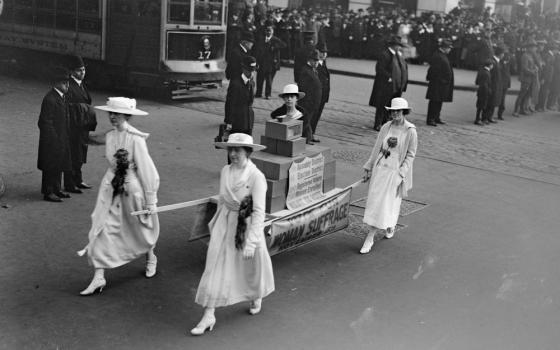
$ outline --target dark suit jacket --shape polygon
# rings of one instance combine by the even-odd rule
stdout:
[[[229,60],[227,63],[226,69],[225,71],[226,79],[230,80],[234,77],[239,77],[242,73],[242,63],[245,56],[249,56],[251,52],[246,52],[242,49],[240,44],[233,47],[229,56]]]
[[[254,98],[254,90],[253,81],[246,84],[243,81],[240,74],[236,77],[232,77],[227,92],[225,106],[225,122],[232,125],[232,132],[251,131],[254,123],[254,112],[252,106]]]
[[[59,172],[71,170],[71,158],[68,131],[69,127],[67,105],[63,98],[60,96],[56,90],[52,89],[46,94],[42,102],[38,123],[40,133],[37,168],[43,171],[54,171]]]
[[[322,85],[320,80],[318,74],[313,71],[313,68],[306,64],[301,70],[300,75],[300,80],[298,84],[299,91],[303,92],[307,95],[302,99],[298,101],[299,105],[305,109],[310,118],[316,113],[318,109],[321,102],[322,96]]]
[[[265,37],[260,37],[255,45],[255,54],[258,66],[259,66],[259,72],[265,73],[269,73],[277,71],[280,69],[280,50],[287,47],[286,43],[285,43],[276,36],[272,36],[268,43],[265,42]]]
[[[426,96],[428,100],[440,102],[451,102],[453,97],[454,81],[454,75],[453,70],[449,62],[447,55],[438,49],[432,57],[430,62],[430,66],[428,70],[426,79],[428,82],[428,86]]]
[[[329,101],[330,89],[330,73],[326,64],[326,61],[323,61],[323,63],[319,65],[318,64],[317,70],[318,76],[322,86],[322,94],[321,103],[326,103]]]
[[[307,43],[295,52],[294,63],[294,81],[299,84],[300,74],[303,67],[307,66],[307,62],[310,52],[315,49],[315,45]]]
[[[370,98],[369,105],[378,108],[382,108],[388,105],[391,99],[395,97],[400,97],[407,87],[408,77],[407,65],[402,56],[397,54],[393,55],[387,48],[380,55],[376,65],[376,74],[372,92]]]
[[[86,163],[89,137],[89,131],[95,131],[97,124],[95,111],[91,105],[92,100],[85,84],[82,81],[82,88],[74,79],[70,79],[69,88],[66,98],[69,110],[69,131],[70,145],[72,156],[72,160],[74,164],[81,164]]]
[[[475,84],[478,85],[476,108],[486,108],[488,101],[490,93],[490,83],[491,77],[489,71],[483,67],[479,69],[476,77]]]
[[[502,74],[502,66],[501,62],[498,62],[494,57],[492,58],[493,66],[490,72],[490,92],[489,97],[488,106],[491,107],[499,106],[501,102],[502,96],[504,92],[503,89],[504,84]]]

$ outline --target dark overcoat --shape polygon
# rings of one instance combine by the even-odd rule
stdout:
[[[287,47],[286,43],[285,43],[276,36],[272,36],[268,43],[265,41],[265,37],[260,37],[255,45],[255,57],[257,61],[259,68],[259,72],[266,73],[270,73],[278,71],[280,68],[280,50]]]
[[[298,104],[305,109],[310,117],[316,112],[321,102],[322,96],[322,85],[318,75],[313,69],[313,68],[306,64],[301,70],[300,75],[300,80],[298,84],[299,91],[303,92],[307,95],[304,98],[298,101]]]
[[[294,60],[294,81],[299,84],[300,74],[301,70],[307,65],[308,58],[311,52],[315,49],[315,45],[309,43],[305,43],[302,47],[296,50]]]
[[[326,64],[326,61],[323,61],[322,64],[318,65],[317,70],[318,76],[322,86],[322,94],[321,103],[326,103],[329,101],[330,89],[330,73]]]
[[[369,105],[378,108],[383,108],[389,104],[392,98],[400,97],[406,89],[408,81],[408,75],[407,66],[402,56],[397,53],[394,55],[386,48],[381,54],[376,64],[376,73],[373,87],[369,102]]]
[[[38,125],[40,132],[37,168],[43,171],[60,172],[72,170],[71,163],[70,143],[68,132],[68,113],[67,104],[55,89],[51,89],[46,95],[42,102]]]
[[[426,79],[428,82],[428,86],[426,95],[426,99],[438,102],[452,102],[454,85],[454,75],[452,67],[446,54],[439,50],[437,50],[433,55],[430,61],[430,66],[428,70]]]
[[[475,84],[478,85],[476,106],[478,109],[482,109],[486,108],[489,99],[490,91],[490,82],[491,78],[489,70],[488,70],[483,67],[479,69],[476,77]]]
[[[230,80],[233,78],[240,77],[242,73],[242,64],[245,57],[250,55],[250,51],[244,51],[240,44],[233,47],[230,53],[225,72],[226,79]]]
[[[239,76],[231,78],[226,97],[225,108],[225,119],[226,123],[231,124],[233,132],[236,132],[252,130],[254,122],[254,112],[252,106],[254,98],[254,88],[252,80],[245,84],[240,74]]]
[[[89,131],[95,131],[97,124],[95,112],[91,105],[92,99],[83,81],[81,87],[74,79],[70,79],[68,92],[66,95],[69,111],[69,135],[72,160],[73,164],[81,164],[86,163],[89,137]]]
[[[504,91],[504,83],[502,73],[502,66],[501,62],[498,62],[493,56],[492,60],[493,66],[490,72],[490,91],[488,103],[488,107],[495,107],[500,105]]]

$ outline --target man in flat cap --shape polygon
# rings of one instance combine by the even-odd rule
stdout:
[[[246,56],[241,63],[241,73],[237,76],[231,76],[226,98],[225,107],[225,122],[230,133],[244,133],[252,136],[252,132],[254,121],[254,112],[252,107],[254,98],[254,76],[257,69],[256,59],[251,56]]]
[[[443,39],[439,44],[439,48],[434,53],[429,61],[430,65],[427,74],[428,87],[426,97],[429,101],[428,105],[427,120],[427,125],[434,126],[438,124],[446,124],[441,119],[441,111],[443,102],[452,102],[454,85],[454,73],[448,57],[449,53],[453,47],[453,43],[447,39]]]
[[[67,96],[67,100],[69,111],[69,131],[70,145],[72,157],[72,173],[65,173],[64,183],[66,192],[77,193],[82,193],[82,189],[88,189],[92,187],[83,181],[82,172],[82,165],[87,162],[87,156],[89,136],[89,131],[95,131],[97,124],[95,111],[91,105],[92,100],[84,81],[86,70],[85,64],[81,56],[71,56],[69,64],[70,73],[69,86]]]
[[[242,35],[238,45],[233,48],[230,54],[227,64],[225,72],[226,78],[230,80],[234,77],[240,76],[242,72],[242,65],[244,58],[251,55],[252,50],[255,40],[253,33],[248,31],[244,31]]]
[[[388,115],[385,107],[390,105],[390,101],[396,97],[401,97],[407,86],[408,80],[408,70],[407,65],[399,49],[402,45],[400,36],[391,36],[386,43],[386,48],[380,55],[375,67],[376,73],[373,87],[369,102],[369,106],[374,106],[376,109],[375,115],[374,130],[379,131],[381,127],[388,119]]]
[[[61,185],[63,172],[72,172],[72,167],[68,125],[68,110],[65,95],[68,91],[69,77],[69,73],[65,68],[57,67],[52,73],[51,79],[53,86],[45,96],[42,101],[38,124],[40,133],[37,168],[42,171],[42,182],[41,191],[45,201],[54,202],[63,202],[62,198],[70,198],[69,194],[62,191]]]

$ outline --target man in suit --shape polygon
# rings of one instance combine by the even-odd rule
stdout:
[[[315,115],[311,121],[312,138],[312,142],[321,142],[315,135],[316,129],[318,122],[321,117],[325,104],[328,102],[330,93],[330,73],[327,66],[326,62],[327,54],[327,49],[326,45],[321,45],[318,47],[319,55],[320,53],[319,60],[317,66],[317,71],[319,79],[321,83],[322,92],[321,97],[321,101],[317,111]]]
[[[301,68],[298,86],[299,90],[305,93],[305,97],[301,100],[299,104],[306,112],[303,118],[303,136],[306,140],[306,144],[312,144],[313,134],[311,126],[312,121],[317,117],[322,98],[322,85],[318,75],[317,68],[318,62],[320,58],[320,54],[318,50],[312,50],[308,55],[306,65]]]
[[[63,202],[62,198],[70,198],[69,194],[61,190],[62,173],[66,171],[71,171],[72,167],[68,125],[68,113],[67,104],[65,100],[65,95],[68,91],[69,77],[68,71],[63,68],[58,68],[54,70],[52,79],[53,83],[53,88],[47,93],[43,99],[39,116],[38,125],[40,132],[37,167],[42,171],[42,186],[41,190],[44,200],[51,202]]]
[[[288,46],[284,42],[274,35],[273,23],[268,20],[265,24],[265,33],[264,37],[258,39],[255,46],[255,54],[258,66],[257,77],[257,86],[256,97],[262,97],[263,84],[265,84],[265,98],[269,99],[271,95],[272,85],[275,74],[280,68],[280,51]]]
[[[531,87],[538,74],[538,69],[534,60],[533,55],[536,50],[537,46],[536,42],[534,40],[530,40],[524,44],[525,50],[522,54],[520,59],[519,80],[521,83],[520,90],[516,99],[514,109],[513,116],[517,117],[520,115],[527,115],[530,113],[527,109],[529,99],[531,95]]]
[[[252,106],[254,98],[254,77],[257,66],[256,59],[251,56],[245,56],[241,64],[241,73],[237,76],[231,76],[226,98],[225,107],[225,122],[230,133],[244,133],[252,136],[252,132],[254,121],[254,112]]]
[[[242,72],[242,65],[244,58],[251,55],[251,51],[253,47],[255,40],[253,33],[248,31],[242,33],[241,39],[238,45],[233,47],[230,53],[225,72],[226,79],[230,80],[234,77],[239,77]]]
[[[92,187],[83,181],[82,172],[82,166],[87,160],[87,155],[89,136],[89,132],[95,130],[97,124],[95,112],[91,105],[92,100],[84,82],[86,70],[83,59],[79,56],[70,57],[69,67],[71,71],[67,96],[67,100],[69,112],[69,135],[72,160],[72,172],[64,173],[64,179],[65,191],[73,193],[82,193],[81,189],[88,189]]]
[[[303,31],[304,42],[303,46],[295,52],[294,67],[294,81],[299,84],[300,74],[301,70],[307,65],[309,55],[315,50],[315,44],[314,39],[315,31]]]
[[[407,65],[399,50],[402,45],[400,36],[393,36],[386,41],[386,48],[379,56],[376,66],[376,75],[372,91],[369,102],[369,106],[374,106],[376,109],[374,126],[374,130],[379,131],[381,127],[388,119],[388,115],[385,107],[389,105],[391,100],[396,97],[401,97],[407,86],[408,80],[408,72]]]
[[[503,83],[503,70],[501,61],[503,57],[504,53],[503,47],[499,46],[493,50],[494,54],[491,59],[492,63],[492,67],[490,70],[490,91],[487,105],[484,111],[484,115],[483,120],[484,120],[490,123],[497,123],[493,118],[494,111],[496,107],[499,107],[502,99],[504,81]],[[503,117],[500,117],[503,121]]]
[[[499,103],[497,114],[497,120],[503,120],[503,113],[505,110],[505,97],[506,99],[508,89],[511,87],[511,56],[507,48],[508,47],[504,47],[504,52],[501,59],[500,65],[501,69],[502,85],[503,90],[502,91],[500,105]]]
[[[454,45],[451,41],[444,39],[439,44],[439,48],[434,53],[430,60],[430,66],[428,70],[426,79],[428,82],[426,97],[429,101],[428,105],[427,120],[427,125],[434,126],[438,124],[446,124],[442,121],[440,116],[443,102],[452,102],[454,85],[454,74],[448,55]]]

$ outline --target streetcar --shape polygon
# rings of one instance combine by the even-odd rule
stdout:
[[[224,79],[227,18],[227,0],[0,0],[0,51],[9,52],[32,67],[45,64],[45,59],[53,63],[62,56],[77,54],[84,58],[88,67],[88,80],[100,86],[123,88],[167,88],[172,91],[186,91],[196,86],[217,86]]]

